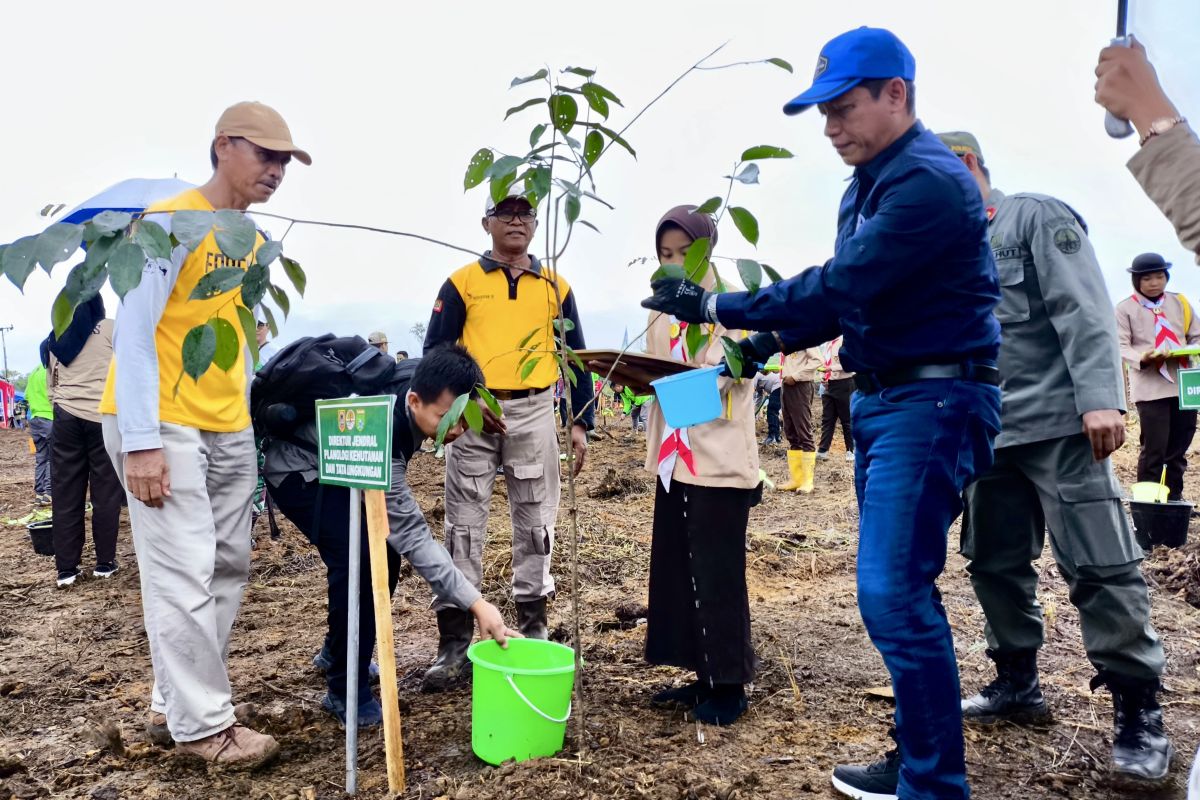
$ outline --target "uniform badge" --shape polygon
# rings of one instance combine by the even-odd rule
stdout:
[[[1082,244],[1079,234],[1072,227],[1063,227],[1054,232],[1053,241],[1057,249],[1061,252],[1067,255],[1072,255],[1080,251]]]
[[[818,59],[814,74],[814,79],[819,77],[828,69],[828,59],[822,54]]]
[[[989,222],[991,222],[995,217],[998,209],[994,206],[988,206],[986,209],[986,215]]]
[[[1002,247],[1002,237],[998,234],[996,234],[991,237],[990,242],[991,247],[994,251]]]
[[[443,306],[443,302],[440,298],[435,301],[433,308],[434,313],[441,313]]]

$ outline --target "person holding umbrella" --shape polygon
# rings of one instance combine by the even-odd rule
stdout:
[[[684,320],[761,331],[740,343],[745,363],[763,363],[774,351],[792,352],[843,336],[842,364],[857,373],[852,412],[856,454],[855,482],[859,505],[858,602],[866,628],[890,672],[895,696],[898,751],[870,766],[839,766],[833,772],[833,786],[848,797],[915,800],[965,800],[968,796],[957,668],[951,629],[935,583],[945,564],[948,528],[962,510],[962,491],[992,463],[992,441],[999,429],[999,327],[992,313],[1000,296],[995,264],[988,246],[985,207],[969,171],[915,118],[915,60],[905,45],[890,31],[863,27],[834,38],[821,50],[812,87],[784,106],[792,115],[817,105],[825,120],[824,134],[854,173],[841,204],[833,259],[758,291],[716,294],[682,278],[653,281],[654,295],[641,304]]]
[[[213,264],[247,269],[252,257],[235,262],[223,255],[212,232],[193,250],[177,245],[169,258],[148,262],[139,285],[125,296],[116,318],[113,359],[100,407],[105,443],[126,491],[140,575],[144,616],[154,674],[148,733],[153,742],[176,743],[176,751],[188,757],[233,768],[254,768],[272,760],[280,748],[274,739],[240,725],[233,714],[232,691],[225,662],[230,634],[249,574],[251,497],[256,479],[254,440],[247,400],[247,379],[253,365],[236,312],[241,296],[189,300],[189,296]],[[213,176],[202,186],[147,208],[148,218],[171,230],[173,211],[231,209],[245,211],[251,204],[267,202],[280,186],[291,158],[310,165],[310,156],[293,143],[287,124],[275,109],[254,101],[230,106],[219,118],[210,148]],[[211,369],[175,392],[182,369],[181,341],[189,330],[215,317],[223,318],[236,330],[240,345],[234,365],[229,370]]]

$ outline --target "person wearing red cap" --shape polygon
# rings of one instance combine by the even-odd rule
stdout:
[[[249,268],[253,256],[236,261],[222,254],[211,231],[194,250],[178,244],[169,258],[147,261],[140,284],[126,295],[116,316],[113,357],[100,407],[105,444],[126,490],[141,583],[145,623],[154,674],[148,735],[158,744],[174,744],[182,755],[233,768],[254,768],[270,760],[279,752],[276,740],[237,723],[225,661],[230,633],[249,574],[251,496],[256,482],[255,447],[247,401],[248,378],[252,365],[237,314],[241,296],[189,299],[198,282],[215,267]],[[170,232],[173,212],[187,210],[245,209],[269,200],[281,184],[291,158],[310,165],[310,155],[293,144],[288,126],[276,110],[255,101],[230,106],[219,118],[209,151],[214,173],[206,184],[148,208],[146,217]],[[231,324],[241,343],[231,369],[210,368],[197,381],[184,377],[181,348],[186,332],[217,317]]]

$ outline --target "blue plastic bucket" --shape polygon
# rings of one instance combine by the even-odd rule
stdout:
[[[691,370],[652,381],[651,385],[654,389],[667,424],[674,428],[684,428],[709,422],[718,418],[723,413],[717,378],[723,367],[718,365]]]

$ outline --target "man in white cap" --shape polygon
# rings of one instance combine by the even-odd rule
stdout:
[[[145,622],[154,674],[148,736],[162,745],[174,741],[180,754],[232,768],[255,768],[274,758],[279,748],[274,739],[238,724],[225,662],[230,633],[249,573],[251,496],[256,478],[254,441],[247,401],[247,380],[253,363],[243,340],[232,369],[209,369],[197,380],[183,377],[181,345],[189,329],[215,318],[225,319],[243,337],[237,315],[241,295],[188,300],[200,279],[216,267],[250,267],[253,255],[237,262],[221,253],[212,231],[195,250],[176,245],[169,258],[147,261],[140,285],[125,296],[116,319],[114,353],[100,409],[106,446],[126,490],[140,576]],[[210,150],[214,173],[207,183],[147,209],[148,217],[170,231],[173,211],[232,209],[241,211],[270,199],[281,183],[291,158],[310,165],[310,156],[293,144],[288,126],[274,109],[254,101],[230,106],[219,118]]]
[[[368,335],[368,343],[375,346],[381,351],[386,354],[388,353],[388,341],[387,334],[382,331],[374,331]]]

